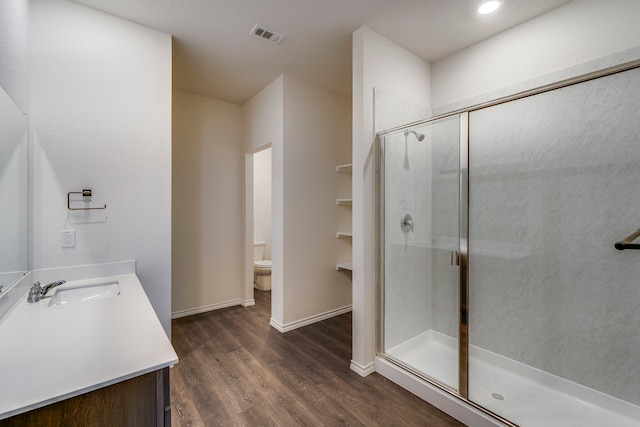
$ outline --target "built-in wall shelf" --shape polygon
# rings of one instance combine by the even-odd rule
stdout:
[[[345,165],[340,165],[336,167],[336,171],[338,172],[345,173],[352,173],[352,164],[343,164]]]
[[[336,231],[336,238],[342,242],[336,242],[336,261],[344,261],[336,264],[336,270],[346,272],[345,275],[349,280],[351,278],[352,266],[350,259],[352,259],[352,231]],[[352,226],[351,207],[353,202],[353,198],[337,198],[336,205],[345,207],[336,209],[337,226],[337,230],[353,230]],[[347,195],[351,193],[352,175],[352,163],[336,165],[336,171],[340,176],[336,178],[337,190],[338,194],[343,195]]]
[[[341,264],[337,264],[336,269],[340,271],[352,271],[352,263],[339,263]]]

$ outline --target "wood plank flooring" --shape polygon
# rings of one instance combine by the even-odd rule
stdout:
[[[376,373],[363,378],[349,369],[351,354],[351,312],[283,334],[269,326],[270,308],[270,292],[255,291],[256,305],[251,307],[233,307],[174,320],[172,324],[173,344],[180,359],[179,363],[171,370],[171,395],[172,423],[173,427],[194,426],[461,426],[462,424]]]

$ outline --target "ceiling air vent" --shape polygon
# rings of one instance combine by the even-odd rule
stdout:
[[[250,32],[250,34],[256,37],[270,42],[274,44],[279,44],[285,37],[285,35],[279,33],[267,28],[263,26],[255,25]]]

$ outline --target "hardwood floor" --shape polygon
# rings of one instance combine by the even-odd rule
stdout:
[[[282,334],[269,326],[270,308],[270,292],[255,291],[256,305],[251,307],[233,307],[174,320],[172,324],[173,344],[181,361],[171,370],[172,426],[461,426],[462,424],[376,373],[363,378],[349,369],[351,354],[351,313],[346,314]]]

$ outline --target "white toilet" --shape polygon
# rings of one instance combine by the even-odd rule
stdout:
[[[264,291],[271,290],[271,268],[272,264],[271,260],[263,260],[264,257],[266,242],[262,241],[254,242],[254,287],[259,290]]]

